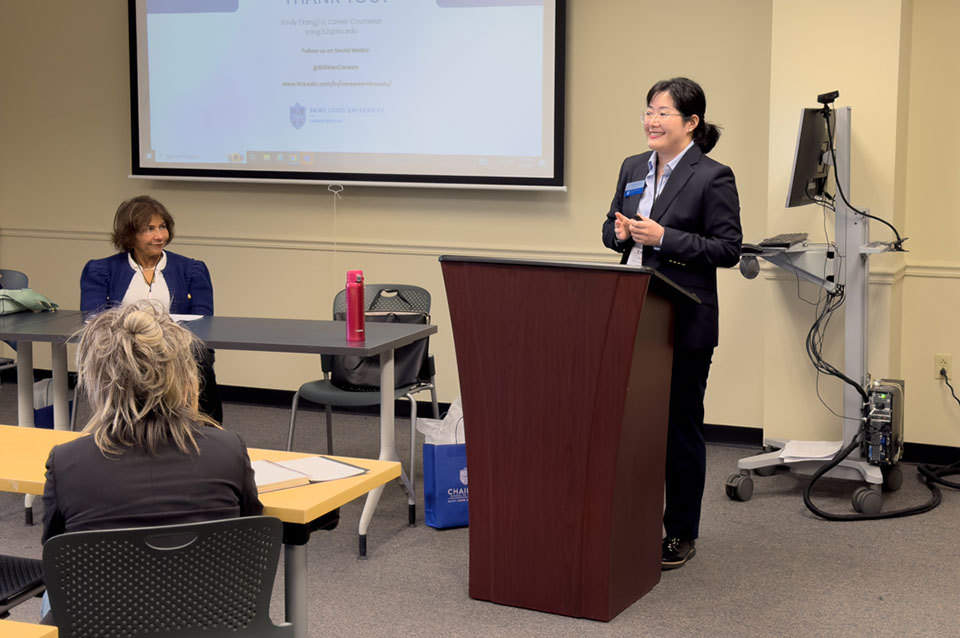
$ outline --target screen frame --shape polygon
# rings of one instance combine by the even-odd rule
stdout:
[[[250,183],[382,186],[391,187],[466,188],[503,190],[552,190],[567,191],[564,179],[565,136],[566,0],[555,0],[554,69],[553,175],[548,177],[521,177],[476,175],[470,176],[454,175],[333,172],[327,171],[274,171],[243,169],[235,170],[155,167],[141,165],[140,79],[138,52],[138,30],[136,0],[127,0],[129,48],[131,147],[131,178],[171,180]]]
[[[817,183],[816,196],[824,195],[830,173],[831,162],[822,161],[824,152],[829,152],[831,142],[826,120],[823,116],[824,111],[820,108],[802,108],[786,202],[786,207],[791,208],[811,204],[823,203],[810,195],[810,183]],[[831,128],[835,128],[835,113],[830,109],[829,114]]]

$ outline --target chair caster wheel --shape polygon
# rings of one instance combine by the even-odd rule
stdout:
[[[891,466],[882,466],[881,471],[883,475],[883,481],[882,485],[883,491],[892,492],[899,490],[901,488],[903,481],[903,472],[899,465],[893,465]]]
[[[725,485],[726,495],[732,500],[747,502],[752,496],[753,492],[753,480],[748,476],[736,473],[729,476]]]
[[[873,489],[868,487],[859,487],[854,492],[852,496],[852,504],[855,511],[871,516],[879,514],[882,508],[882,497],[879,491]]]

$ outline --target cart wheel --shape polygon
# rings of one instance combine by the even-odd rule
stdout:
[[[766,477],[774,475],[777,471],[777,465],[772,465],[754,469],[753,472],[757,475],[762,477]]]
[[[748,476],[736,473],[729,476],[725,485],[725,490],[728,497],[732,500],[747,501],[752,497],[753,491],[753,480]]]
[[[889,492],[893,492],[898,490],[901,488],[903,480],[903,473],[898,463],[897,465],[887,466],[881,466],[881,471],[883,475],[883,482],[882,486],[884,491]]]
[[[879,491],[866,487],[860,487],[855,490],[852,496],[852,504],[854,509],[858,512],[871,516],[879,514],[882,507],[882,497]]]

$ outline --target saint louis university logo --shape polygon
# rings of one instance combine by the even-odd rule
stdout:
[[[306,111],[305,107],[297,103],[289,108],[290,111],[289,116],[291,125],[296,129],[300,129],[306,124]]]
[[[459,472],[459,480],[464,486],[468,485],[467,467],[463,467]]]

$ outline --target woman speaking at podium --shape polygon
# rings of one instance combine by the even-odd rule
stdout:
[[[705,477],[706,457],[703,401],[714,348],[718,345],[718,312],[716,268],[737,265],[742,241],[738,194],[732,169],[705,156],[719,140],[719,128],[705,120],[706,99],[702,88],[690,79],[679,77],[658,82],[647,92],[643,126],[650,151],[626,158],[621,166],[616,190],[602,230],[603,244],[623,255],[620,263],[652,267],[701,299],[702,304],[686,304],[676,307],[666,460],[664,525],[666,534],[662,544],[662,569],[680,568],[695,554]]]

